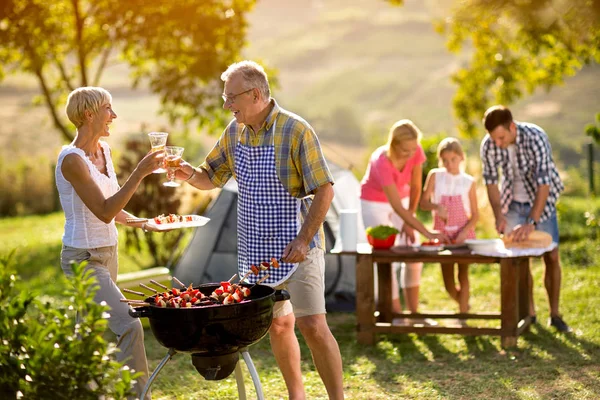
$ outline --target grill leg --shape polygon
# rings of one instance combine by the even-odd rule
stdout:
[[[176,350],[171,348],[172,349],[169,349],[168,353],[159,364],[150,377],[146,385],[143,390],[141,397],[143,400],[146,396],[146,395],[149,390],[151,385],[158,374],[170,359],[176,354]]]
[[[238,392],[238,396],[239,400],[245,400],[247,399],[246,395],[245,386],[243,378],[243,375],[240,362],[238,362],[236,366],[234,371],[235,373],[235,377],[237,384]]]
[[[258,400],[264,400],[264,397],[259,377],[255,367],[253,363],[247,348],[240,350],[240,351],[245,362],[247,366],[253,381],[255,388]]]

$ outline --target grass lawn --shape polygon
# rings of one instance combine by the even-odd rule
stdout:
[[[599,243],[585,238],[562,245],[563,277],[561,308],[566,320],[576,331],[572,334],[559,334],[545,326],[548,310],[543,284],[543,264],[534,261],[535,300],[540,323],[519,339],[518,346],[507,351],[503,350],[498,337],[464,337],[456,335],[379,335],[376,346],[368,347],[357,344],[355,337],[355,314],[329,313],[328,320],[342,352],[347,399],[600,399],[600,297],[598,290],[600,283]],[[58,265],[63,220],[61,213],[51,215],[0,219],[0,254],[17,247],[17,263],[23,283],[44,295],[58,295],[66,285]],[[237,389],[233,375],[221,381],[206,381],[196,372],[188,355],[178,354],[160,373],[152,388],[154,399],[237,399]],[[499,310],[499,281],[498,266],[474,265],[470,275],[472,289],[471,304],[474,310]],[[270,350],[268,337],[250,348],[250,353],[257,368],[266,398],[271,399],[286,398],[285,386]],[[450,301],[443,288],[439,265],[425,265],[421,290],[421,310],[457,310],[456,304]],[[308,399],[326,399],[325,390],[314,367],[307,347],[301,339],[302,367]],[[152,371],[166,354],[166,349],[158,344],[150,331],[146,331],[146,347]],[[242,363],[249,398],[257,398],[250,377]],[[136,266],[121,251],[121,268],[132,271]]]

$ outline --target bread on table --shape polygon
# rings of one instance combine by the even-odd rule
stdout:
[[[503,240],[506,248],[545,248],[551,245],[553,241],[551,235],[543,231],[533,230],[525,240],[517,242],[513,242],[513,233],[510,234],[503,237]]]

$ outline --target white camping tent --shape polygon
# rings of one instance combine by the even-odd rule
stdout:
[[[229,279],[237,270],[237,183],[232,179],[223,189],[204,215],[212,220],[207,225],[197,228],[191,241],[174,269],[174,275],[184,282],[204,283]],[[366,242],[360,211],[360,184],[351,171],[329,162],[329,166],[335,180],[334,188],[335,196],[324,223],[327,252],[335,245],[336,241],[340,244],[339,231],[339,221],[340,211],[346,209],[357,209],[357,234],[358,242]],[[326,254],[326,294],[328,311],[353,311],[355,302],[355,258],[351,256],[342,256]]]

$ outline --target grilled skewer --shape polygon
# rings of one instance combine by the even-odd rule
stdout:
[[[135,291],[125,288],[124,287],[123,291],[129,293],[144,297],[148,297],[148,295],[141,292]]]
[[[149,219],[145,218],[133,218],[129,217],[125,219],[128,224],[133,223],[144,223],[149,221]]]
[[[156,281],[152,279],[150,279],[150,282],[157,286],[162,288],[163,289],[168,290],[168,288],[164,285],[163,285]]]
[[[250,289],[250,290],[256,286],[256,285],[260,284],[267,279],[270,275],[268,274],[266,275],[255,283],[255,284],[248,288]]]
[[[174,281],[178,284],[183,288],[187,288],[187,286],[185,285],[175,277],[173,275],[172,280]]]
[[[154,293],[158,293],[158,291],[145,285],[142,283],[138,284],[143,288],[147,290],[152,291]]]

